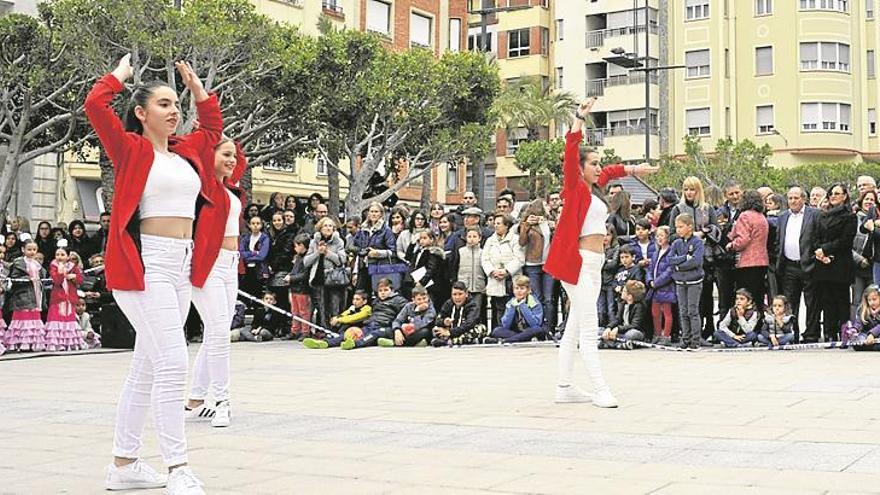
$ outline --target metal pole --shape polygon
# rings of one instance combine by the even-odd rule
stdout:
[[[650,151],[650,75],[651,71],[649,65],[650,44],[649,19],[649,0],[645,0],[645,29],[646,33],[645,48],[645,70],[644,74],[645,78],[645,159],[649,163],[651,158]]]
[[[473,186],[478,202],[479,208],[486,209],[485,172],[485,157],[483,157],[474,164],[472,179]],[[481,10],[481,36],[480,34],[481,44],[480,51],[485,54],[490,52],[490,45],[488,37],[488,13]],[[494,153],[494,150],[490,152]]]

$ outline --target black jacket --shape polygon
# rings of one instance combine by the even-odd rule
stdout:
[[[617,327],[620,334],[624,333],[629,330],[633,329],[641,331],[647,335],[650,333],[651,327],[648,323],[648,316],[647,306],[644,301],[637,301],[630,305],[622,303],[619,305],[618,312],[609,326],[611,328]],[[629,310],[629,323],[624,325],[624,318]]]
[[[289,320],[284,316],[260,305],[254,312],[254,316],[252,324],[252,328],[260,328],[268,330],[275,336],[278,336],[289,331]]]
[[[289,288],[292,293],[303,294],[309,293],[309,280],[310,270],[305,267],[304,265],[302,256],[297,256],[293,258],[292,266],[289,271],[290,282],[289,283]]]
[[[622,246],[630,243],[635,237],[635,223],[632,218],[625,218],[618,214],[611,214],[606,223],[614,227],[618,239],[618,243]]]
[[[383,328],[390,328],[392,324],[402,309],[408,302],[404,297],[394,292],[389,298],[382,300],[377,297],[373,299],[372,308],[372,315],[367,319],[367,324],[371,324]]]
[[[442,306],[436,318],[436,326],[445,327],[442,321],[449,317],[453,320],[450,329],[450,338],[457,338],[474,328],[477,324],[479,320],[479,309],[475,301],[469,297],[463,306],[456,306],[451,299],[446,301]]]
[[[29,281],[12,281],[10,290],[6,297],[9,301],[10,307],[12,311],[35,310],[42,310],[42,308],[37,306],[36,294],[33,283]],[[24,258],[20,257],[15,260],[11,265],[9,275],[9,279],[28,279],[29,275],[27,271]],[[46,307],[48,298],[44,291],[42,299],[42,306]],[[47,278],[46,271],[41,268],[39,278]]]
[[[813,237],[815,230],[815,224],[819,214],[819,210],[805,204],[799,242],[801,259],[799,261],[804,272],[808,273],[812,272],[815,266],[815,262],[813,242]],[[787,210],[779,215],[777,231],[777,271],[781,272],[783,264],[786,260],[784,252],[787,225],[792,214],[791,210]]]
[[[820,247],[826,256],[833,258],[829,264],[816,262],[812,278],[816,281],[827,281],[837,283],[851,284],[854,278],[854,265],[852,255],[853,242],[857,227],[856,217],[849,205],[845,204],[820,212],[815,225],[811,255]]]
[[[293,240],[298,232],[295,227],[286,227],[274,236],[270,236],[271,242],[268,258],[269,265],[274,273],[285,272],[289,272],[292,267],[293,245]]]

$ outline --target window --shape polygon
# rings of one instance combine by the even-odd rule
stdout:
[[[710,53],[708,49],[704,50],[689,51],[685,53],[685,58],[687,69],[687,77],[690,78],[705,77],[710,75]]]
[[[685,17],[690,21],[701,19],[709,19],[709,0],[685,0]]]
[[[756,0],[755,5],[755,15],[767,15],[772,14],[772,9],[773,7],[772,0]]]
[[[765,106],[758,106],[756,112],[757,134],[768,134],[773,132],[774,128],[774,113],[772,104]]]
[[[391,4],[378,0],[367,0],[366,25],[367,30],[387,35],[390,34],[390,20]]]
[[[453,52],[460,52],[461,46],[462,20],[458,18],[449,18],[449,50]]]
[[[322,5],[323,9],[339,14],[342,14],[343,8],[341,4],[341,0],[323,0]]]
[[[755,51],[756,55],[756,75],[760,76],[773,74],[773,48],[768,46],[769,47],[757,47]]]
[[[562,41],[564,38],[564,20],[562,19],[557,19],[555,22],[556,29],[557,33],[557,41]]]
[[[454,192],[458,191],[459,187],[459,168],[457,162],[448,162],[446,170],[447,186],[447,192]]]
[[[867,50],[867,59],[866,68],[867,78],[871,79],[875,78],[875,54],[874,50]]]
[[[508,32],[508,58],[520,57],[529,55],[530,51],[530,34],[529,29],[520,29],[518,30],[513,30]]]
[[[493,51],[492,48],[494,47],[493,34],[495,34],[491,32],[487,32],[487,49],[483,50],[483,38],[482,34],[473,34],[469,35],[468,40],[468,50],[472,52],[475,51]]]
[[[844,43],[828,42],[806,42],[800,44],[800,62],[802,71],[811,70],[850,72],[850,46]]]
[[[316,170],[317,176],[326,176],[328,167],[327,166],[327,162],[325,156],[322,154],[318,154],[316,166]]]
[[[807,132],[814,131],[838,131],[849,132],[851,123],[851,106],[848,104],[823,102],[825,103],[801,103],[801,116],[802,130]]]
[[[550,34],[550,30],[547,28],[541,28],[541,55],[549,55]]]
[[[874,0],[865,0],[866,16],[869,20],[874,18]]]
[[[414,12],[411,13],[410,26],[410,36],[411,46],[426,47],[431,47],[431,25],[432,19]]]
[[[868,127],[869,135],[877,135],[877,113],[875,108],[871,108],[867,110],[868,122]]]
[[[557,67],[556,70],[556,85],[557,89],[559,89],[563,88],[564,75],[564,71],[563,67]]]
[[[521,143],[526,141],[528,136],[528,130],[524,128],[519,128],[511,130],[507,134],[507,152],[506,152],[508,156],[514,155],[516,151]]]
[[[800,0],[800,10],[823,10],[845,12],[849,12],[849,0]]]
[[[692,135],[711,135],[710,120],[710,108],[699,108],[697,109],[690,109],[686,111],[686,120],[687,132]]]

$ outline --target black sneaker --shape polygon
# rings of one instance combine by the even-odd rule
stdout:
[[[484,337],[482,341],[483,344],[497,344],[501,341],[497,338],[491,337]]]
[[[445,339],[444,339],[436,337],[431,340],[431,346],[434,347],[445,347],[451,344]]]
[[[698,351],[701,349],[701,345],[696,343],[693,343],[688,346],[688,350],[693,351]]]

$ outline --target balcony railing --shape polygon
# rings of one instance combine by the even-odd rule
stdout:
[[[604,96],[606,88],[630,85],[643,84],[645,80],[644,72],[638,72],[636,73],[610,76],[605,79],[595,79],[586,82],[586,97],[600,96]],[[657,84],[658,78],[657,73],[650,73],[650,80],[652,84]]]
[[[638,33],[645,33],[645,25],[639,25],[635,29],[631,26],[590,31],[586,32],[586,48],[595,48],[603,46],[606,38],[616,37],[620,36],[631,35],[635,32]],[[656,24],[650,24],[650,34],[659,34],[659,29]]]
[[[586,130],[586,138],[587,144],[594,146],[604,146],[606,139],[610,137],[631,136],[645,135],[645,131],[643,126],[620,126],[618,127],[595,128]],[[650,128],[651,135],[659,135],[659,127],[653,124]]]

